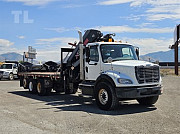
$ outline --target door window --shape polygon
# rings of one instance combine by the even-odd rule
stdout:
[[[90,61],[93,61],[98,62],[99,60],[99,55],[97,46],[91,46],[90,49]]]

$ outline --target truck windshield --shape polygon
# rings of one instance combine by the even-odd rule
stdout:
[[[103,62],[107,62],[107,60],[110,56],[112,59],[112,61],[128,60],[137,60],[137,56],[136,54],[133,46],[124,44],[102,44],[100,50],[101,48],[101,53]]]
[[[0,66],[0,69],[12,69],[12,64],[4,64]]]

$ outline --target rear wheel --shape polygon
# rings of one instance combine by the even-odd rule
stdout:
[[[39,80],[37,83],[37,89],[38,95],[42,96],[46,95],[46,88],[44,88],[44,81],[43,80]]]
[[[97,84],[95,91],[95,95],[96,103],[99,108],[103,110],[111,110],[115,109],[118,105],[119,102],[114,90],[112,85],[109,83],[103,82],[99,82],[101,83]]]
[[[11,72],[9,75],[9,80],[14,80],[14,76]]]
[[[23,85],[24,89],[28,89],[29,87],[28,88],[29,83],[28,85],[28,79],[24,78],[23,81]]]
[[[156,103],[159,97],[160,96],[153,96],[151,97],[147,97],[138,99],[136,100],[140,103],[138,104],[147,105],[152,105]]]
[[[34,94],[35,93],[37,92],[37,84],[36,80],[30,79],[29,84],[29,92]]]

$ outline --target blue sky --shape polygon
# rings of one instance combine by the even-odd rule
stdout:
[[[180,23],[180,0],[109,0],[0,0],[0,54],[8,52],[16,52],[21,54],[25,51],[27,51],[27,47],[30,45],[37,49],[37,60],[48,60],[59,61],[60,57],[60,47],[68,47],[67,43],[70,42],[78,41],[78,35],[77,30],[81,30],[83,31],[90,28],[94,28],[100,30],[104,33],[116,33],[115,40],[121,40],[124,42],[128,42],[139,47],[141,51],[141,55],[158,51],[169,51],[168,46],[173,44],[174,29],[176,25]]]

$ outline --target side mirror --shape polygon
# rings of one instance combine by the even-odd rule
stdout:
[[[90,62],[90,48],[88,47],[85,48],[86,54],[86,62]]]
[[[107,61],[108,63],[112,63],[113,60],[112,57],[108,57]]]
[[[138,57],[138,61],[140,59],[139,56],[139,48],[137,46],[135,49],[137,57]]]

